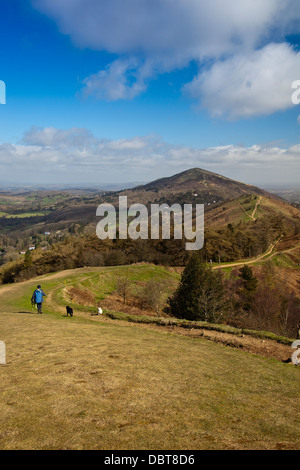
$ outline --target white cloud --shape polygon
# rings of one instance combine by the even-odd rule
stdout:
[[[253,47],[269,36],[275,26],[279,33],[292,27],[293,20],[299,18],[297,0],[244,0],[240,2],[233,0],[227,0],[224,8],[224,0],[216,0],[209,2],[202,0],[80,0],[32,0],[33,4],[40,10],[56,20],[62,32],[71,36],[74,42],[82,47],[86,47],[118,54],[133,54],[142,52],[148,56],[173,55],[190,59],[203,56],[215,56],[234,51],[241,47]]]
[[[198,98],[202,106],[209,110],[213,116],[222,116],[226,115],[230,118],[247,117],[258,115],[265,115],[289,108],[294,106],[291,100],[292,90],[291,85],[300,72],[300,52],[296,52],[290,45],[284,44],[270,44],[262,49],[248,54],[235,56],[223,61],[215,63],[212,67],[195,78],[191,83],[184,87],[194,98]]]
[[[250,58],[254,51],[262,48],[272,41],[283,41],[286,35],[295,32],[299,32],[300,13],[298,0],[219,0],[211,2],[203,0],[59,0],[32,0],[33,6],[56,21],[61,32],[70,36],[76,46],[117,54],[117,58],[105,68],[87,78],[84,82],[84,93],[108,100],[131,99],[144,91],[149,80],[159,74],[187,66],[192,61],[199,63],[199,69],[203,71],[203,64],[208,60],[216,66],[225,67],[225,58],[233,65],[238,67],[241,55]],[[198,88],[197,98],[203,89],[203,103],[210,104],[210,94],[205,95],[205,86]],[[234,69],[233,74],[238,76],[240,70]],[[278,67],[272,68],[269,73],[276,72]],[[252,74],[250,59],[248,71]],[[195,87],[201,76],[193,82]],[[270,108],[268,99],[266,111]],[[282,70],[281,76],[287,77]],[[276,109],[282,109],[278,103]]]
[[[87,129],[77,128],[73,128],[66,130],[62,130],[51,127],[45,128],[41,128],[34,125],[30,130],[25,133],[23,138],[20,143],[22,144],[29,145],[44,147],[61,148],[81,148],[92,144],[95,140],[91,133]]]
[[[112,63],[104,70],[90,76],[84,80],[84,95],[86,96],[93,95],[100,99],[107,99],[108,101],[112,101],[122,99],[132,99],[134,98],[146,89],[145,78],[141,72],[142,70],[139,68],[137,60],[117,60]]]
[[[0,169],[1,177],[10,180],[10,175],[14,175],[15,182],[33,182],[36,177],[38,182],[87,183],[91,182],[100,184],[110,182],[149,181],[156,178],[173,174],[194,167],[200,167],[248,183],[297,183],[300,169],[300,144],[286,149],[274,145],[266,146],[258,145],[247,147],[229,145],[207,148],[194,148],[169,144],[156,135],[117,140],[98,139],[84,129],[61,130],[52,128],[40,129],[34,128],[27,132],[21,142],[16,145],[7,143],[0,145]],[[79,133],[81,137],[76,145],[76,140]],[[52,139],[48,135],[57,137]]]

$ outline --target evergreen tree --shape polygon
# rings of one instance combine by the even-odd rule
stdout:
[[[241,291],[241,296],[243,305],[242,306],[245,311],[251,310],[252,305],[255,298],[255,294],[258,286],[258,280],[254,275],[252,269],[248,265],[244,265],[244,267],[239,270],[239,276],[242,280],[243,284],[243,287]]]
[[[244,289],[249,292],[253,292],[257,289],[258,281],[257,279],[253,274],[252,268],[247,265],[243,265],[245,266],[239,270],[240,276],[243,281]]]
[[[31,266],[32,266],[33,262],[32,260],[31,253],[28,249],[25,254],[24,264],[24,268],[27,269]]]
[[[172,315],[178,318],[194,321],[201,321],[218,322],[224,316],[227,304],[226,300],[224,284],[223,283],[222,274],[219,270],[213,271],[211,267],[204,263],[199,252],[195,252],[192,256],[182,275],[180,283],[173,296],[168,299],[169,311]]]

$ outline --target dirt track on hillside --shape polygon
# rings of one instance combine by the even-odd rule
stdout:
[[[152,324],[147,324],[131,322],[119,320],[113,320],[105,315],[95,316],[88,312],[75,312],[75,316],[83,317],[95,322],[116,323],[125,327],[148,328],[158,330],[162,332],[182,335],[197,339],[204,339],[216,342],[228,347],[232,347],[254,354],[282,361],[290,358],[293,352],[290,346],[284,345],[272,340],[264,340],[247,335],[237,335],[202,329],[187,329],[175,326],[163,326]],[[75,274],[85,274],[93,271],[93,268],[82,268],[75,270],[70,270],[48,275],[42,276],[36,279],[14,284],[7,285],[0,288],[0,297],[18,290],[21,285],[28,285],[45,280],[51,280],[63,278],[69,275]],[[47,299],[47,306],[51,308],[56,312],[65,315],[65,310],[63,307],[56,305],[53,299],[53,292],[49,292]],[[2,306],[2,311],[6,308]]]
[[[221,264],[220,266],[216,266],[212,269],[218,269],[222,268],[233,267],[243,265],[252,265],[258,262],[259,261],[264,260],[265,257],[269,256],[265,261],[269,260],[275,256],[279,254],[282,254],[289,253],[300,248],[300,244],[292,248],[281,251],[275,251],[273,254],[272,252],[277,244],[272,244],[268,250],[268,251],[261,255],[255,258],[250,260],[246,260],[242,262],[231,263],[227,264]]]

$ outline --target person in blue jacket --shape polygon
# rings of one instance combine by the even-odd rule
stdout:
[[[38,310],[38,314],[42,314],[42,304],[46,295],[41,288],[41,285],[38,285],[32,296],[31,302],[36,305]]]

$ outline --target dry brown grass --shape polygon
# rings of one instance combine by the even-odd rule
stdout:
[[[234,449],[257,448],[263,449],[298,448],[299,437],[295,404],[299,376],[296,368],[229,349],[206,341],[176,336],[171,333],[105,323],[92,324],[76,320],[27,314],[1,312],[0,317],[1,338],[7,342],[8,365],[1,368],[1,397],[0,408],[1,418],[0,449]]]
[[[162,449],[298,449],[300,440],[297,404],[299,393],[299,368],[270,359],[259,357],[199,338],[181,336],[170,331],[146,328],[130,324],[103,321],[98,317],[91,321],[90,313],[83,317],[65,318],[62,304],[55,307],[56,290],[76,283],[84,284],[83,276],[95,276],[89,268],[45,277],[41,283],[48,294],[44,315],[39,316],[30,311],[29,299],[37,280],[11,286],[0,286],[0,339],[6,342],[8,365],[0,368],[0,414],[1,418],[0,449]]]
[[[94,306],[96,302],[95,301],[95,296],[90,291],[85,289],[81,289],[77,287],[70,287],[65,289],[65,296],[66,300],[71,302],[72,303],[76,303],[85,306]]]

